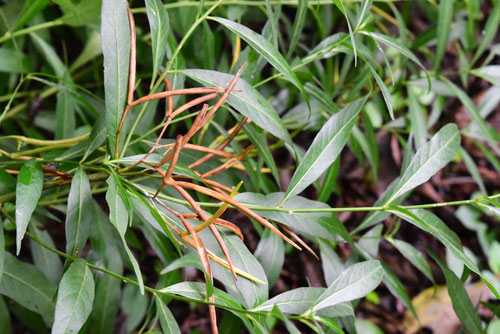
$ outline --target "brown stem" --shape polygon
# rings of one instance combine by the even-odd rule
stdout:
[[[208,121],[215,113],[225,101],[235,86],[243,70],[246,65],[246,61],[238,71],[233,79],[228,86],[224,91],[224,93],[206,116],[204,120],[203,124],[200,125],[200,128],[205,125]]]
[[[250,145],[243,151],[233,158],[221,165],[207,172],[200,177],[204,178],[208,178],[209,177],[217,174],[232,167],[232,166],[236,164],[240,161],[244,159],[244,157],[254,149],[254,145]]]
[[[248,119],[245,116],[240,122],[233,130],[227,138],[218,146],[217,146],[216,150],[221,151],[230,143],[241,129]],[[213,153],[209,153],[195,162],[189,165],[189,168],[193,168],[202,164],[212,158],[215,155]]]
[[[157,146],[159,142],[163,136],[163,134],[173,118],[184,111],[203,102],[207,101],[216,97],[217,97],[217,93],[213,93],[195,99],[187,103],[186,103],[171,113],[167,113],[166,120],[166,122],[155,144]]]
[[[167,100],[167,108],[166,115],[167,117],[171,115],[173,111],[174,104],[173,103],[173,96],[169,96]],[[164,82],[168,91],[171,91],[172,89],[171,83],[169,79],[168,79],[166,75],[163,79]],[[163,74],[159,73],[160,76]]]
[[[203,221],[207,221],[209,218],[202,209],[191,196],[186,190],[179,186],[174,185],[174,187],[188,202],[196,212]],[[237,278],[234,268],[230,259],[228,250],[220,234],[213,225],[208,226],[216,239],[229,265],[230,269],[234,276],[236,280]],[[188,232],[192,233],[191,231]]]
[[[136,100],[131,103],[132,106],[145,102],[163,98],[171,96],[179,95],[198,94],[204,94],[220,92],[224,92],[226,88],[214,87],[203,87],[199,88],[187,88],[175,90],[166,91],[145,96]]]
[[[173,153],[173,157],[168,168],[166,172],[163,176],[163,180],[162,184],[154,196],[154,198],[155,198],[166,184],[166,180],[170,178],[172,174],[178,159],[180,151],[182,147],[182,143],[183,137],[182,135],[178,135],[176,141],[176,142]],[[159,167],[161,166],[156,166],[156,168],[162,171]]]
[[[319,258],[315,252],[299,237],[296,233],[292,231],[287,227],[282,224],[279,224],[280,227],[294,239],[302,246],[308,251],[318,260],[319,260]]]
[[[182,181],[178,181],[171,179],[167,180],[167,184],[174,186],[175,185],[184,188],[194,190],[229,204],[245,215],[254,219],[264,226],[268,228],[278,235],[284,240],[299,250],[302,248],[286,236],[269,222],[251,210],[235,200],[226,195],[202,186]]]
[[[196,125],[199,124],[204,117],[208,108],[208,104],[204,104],[202,109],[195,119],[192,126],[190,128],[184,137],[181,143],[181,148],[186,144],[188,140],[192,137],[197,130]],[[171,152],[161,161],[155,166],[158,167],[162,165],[171,160],[172,156],[173,156],[173,152]]]

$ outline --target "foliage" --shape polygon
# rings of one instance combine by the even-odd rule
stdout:
[[[360,0],[227,1],[87,0],[5,0],[0,10],[0,101],[4,104],[0,116],[0,332],[7,333],[24,324],[41,333],[52,327],[52,333],[113,333],[118,315],[125,316],[124,331],[180,333],[178,305],[193,303],[208,313],[212,332],[244,327],[251,333],[266,333],[275,330],[349,333],[380,330],[373,324],[354,315],[360,303],[371,303],[386,291],[416,315],[409,293],[378,250],[381,244],[391,245],[432,284],[445,281],[455,311],[467,332],[492,332],[499,320],[480,318],[463,285],[469,277],[484,281],[497,303],[500,267],[498,233],[483,221],[500,218],[500,207],[494,187],[486,181],[471,152],[481,151],[486,163],[500,173],[500,134],[488,119],[499,103],[498,45],[493,45],[500,21],[500,1],[454,0],[403,2]],[[456,192],[452,201],[415,205],[413,192],[439,173],[456,171],[463,164],[479,190],[469,199]],[[303,252],[309,252],[314,265],[323,269],[325,286],[287,286],[284,292],[275,289],[290,261]],[[364,172],[363,187],[379,191],[378,200],[362,199],[368,206],[348,206],[339,179],[350,171],[342,164],[351,156]],[[435,208],[459,206],[455,214],[465,227],[476,232],[483,254],[472,256],[450,223],[441,219]],[[439,242],[463,269],[450,268],[431,250],[399,232],[400,227],[409,223]],[[386,186],[380,179],[387,167],[380,138],[390,136],[394,154],[403,149],[397,177]],[[413,10],[420,12],[433,24],[418,35],[409,29]],[[489,82],[484,98],[479,103],[467,90],[473,81]],[[347,224],[336,216],[341,212],[366,213],[363,218]],[[453,107],[466,113],[467,123],[457,124]],[[187,280],[187,267],[195,267],[201,274]],[[456,55],[458,67],[450,70],[450,48]],[[431,268],[440,268],[445,279],[438,280]]]

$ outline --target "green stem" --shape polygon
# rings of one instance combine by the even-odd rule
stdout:
[[[103,172],[99,172],[101,173],[96,173],[88,175],[88,177],[89,181],[93,181],[102,180],[106,179],[109,175],[110,174]],[[14,200],[16,197],[16,191],[0,196],[0,204],[6,202]],[[57,179],[46,182],[44,182],[43,186],[43,190],[55,187],[59,185],[59,181],[60,180]]]
[[[262,315],[265,316],[269,313],[260,311],[249,310],[210,302],[206,300],[202,300],[196,299],[180,296],[176,294],[152,288],[148,286],[144,286],[144,290],[154,295],[161,294],[166,295],[174,299],[189,302],[208,305],[211,305],[231,311],[248,314]],[[122,281],[139,287],[139,283],[136,281],[127,277],[123,276],[105,268],[97,266],[86,261],[86,265],[90,268],[101,272],[116,278]],[[28,232],[25,233],[31,239],[43,247],[52,252],[70,261],[74,261],[76,258],[70,255],[56,249],[46,244],[35,236]]]
[[[28,34],[36,31],[46,29],[57,26],[64,25],[64,21],[60,19],[56,19],[56,20],[39,24],[22,29],[16,31],[12,33],[10,31],[5,33],[1,38],[0,36],[0,43],[2,43],[13,38]]]
[[[396,207],[397,208],[408,210],[413,209],[423,209],[436,208],[448,206],[468,205],[477,204],[481,201],[484,200],[500,198],[500,194],[468,200],[453,201],[438,203],[433,203],[416,205],[386,206],[360,207],[349,207],[327,208],[315,208],[293,209],[278,207],[273,207],[241,203],[251,210],[280,212],[285,212],[289,214],[302,213],[325,213],[348,212],[360,212],[383,211],[387,211]],[[161,194],[159,194],[158,197],[178,204],[189,205],[187,201]],[[220,207],[222,202],[215,203],[211,202],[198,202],[198,205],[205,207]],[[234,208],[233,206],[229,205],[228,208]]]
[[[223,4],[225,6],[235,5],[248,6],[265,6],[267,1],[240,0],[225,0]],[[166,4],[163,6],[167,9],[172,9],[184,7],[195,7],[199,6],[199,2],[193,1],[178,1],[178,2]],[[298,0],[271,0],[268,2],[272,5],[279,5],[298,6]],[[311,1],[310,5],[331,5],[333,4],[332,0],[315,0]],[[146,8],[142,7],[132,9],[132,13],[146,13]],[[363,0],[343,0],[343,3],[358,3]],[[205,1],[203,6],[209,6],[213,5],[217,1]],[[394,0],[377,0],[380,2],[397,2]],[[402,0],[405,1],[412,1],[410,0]]]

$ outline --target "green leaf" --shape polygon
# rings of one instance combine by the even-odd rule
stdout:
[[[291,321],[291,320],[284,316],[281,312],[277,307],[274,307],[271,312],[271,316],[284,322],[287,329],[290,334],[299,334],[301,333],[295,326]]]
[[[333,2],[346,19],[348,27],[350,37],[354,55],[355,65],[356,67],[357,59],[356,45],[355,41],[354,34],[352,30],[350,21],[343,5],[342,0],[332,0]]]
[[[414,316],[416,316],[416,312],[412,304],[412,302],[406,291],[404,286],[401,281],[386,264],[382,263],[382,266],[384,271],[384,275],[383,282],[392,295],[396,297],[404,306],[412,312]]]
[[[394,120],[394,113],[392,103],[392,97],[387,86],[370,63],[367,62],[368,68],[369,68],[379,87],[382,93],[385,103],[390,115],[391,119]]]
[[[85,152],[81,161],[81,162],[85,161],[87,157],[103,144],[106,139],[106,131],[105,115],[100,115],[95,122],[94,126],[93,126],[91,131],[86,145]]]
[[[358,31],[363,34],[364,34],[373,38],[377,41],[389,47],[393,48],[406,57],[414,62],[418,65],[425,71],[425,68],[416,56],[404,45],[397,40],[391,37],[386,35],[373,32],[363,31]],[[426,72],[428,79],[430,86],[430,78]]]
[[[55,306],[53,299],[56,291],[56,287],[37,269],[33,265],[22,262],[8,252],[6,255],[3,276],[0,286],[0,293],[14,300],[22,306],[43,316],[49,319],[53,319]]]
[[[442,261],[430,250],[426,248],[429,255],[437,262],[445,276],[448,293],[451,299],[453,308],[458,317],[465,326],[468,333],[484,333],[481,323],[481,320],[478,315],[461,280],[449,269],[447,268],[446,264]]]
[[[275,68],[286,78],[298,88],[302,94],[305,101],[309,106],[309,99],[301,82],[291,68],[284,57],[279,52],[267,39],[244,26],[233,21],[218,17],[210,17],[210,19],[220,23],[247,42],[251,47],[261,55]]]
[[[94,279],[91,271],[87,266],[85,261],[81,259],[76,259],[69,267],[63,276],[59,285],[58,294],[55,311],[55,317],[52,329],[52,334],[61,333],[78,333],[86,321],[91,312],[94,299]]]
[[[234,91],[228,96],[227,101],[231,106],[243,115],[247,117],[264,129],[278,138],[282,139],[289,143],[292,142],[290,136],[283,123],[276,112],[267,99],[263,96],[245,80],[240,78],[233,89],[242,91]],[[195,69],[189,69],[178,72],[186,75],[204,85],[208,86],[227,87],[235,76],[223,73],[214,71]]]
[[[4,299],[0,296],[0,331],[1,333],[10,334],[12,333],[11,322],[9,314],[9,311],[6,304],[5,303]]]
[[[15,73],[28,73],[31,69],[29,58],[23,53],[20,53],[12,49],[5,47],[0,47],[0,72]],[[20,56],[21,54],[21,60]]]
[[[330,207],[326,204],[321,202],[311,200],[298,196],[293,197],[281,207],[289,211],[284,212],[264,209],[267,208],[273,208],[278,206],[282,201],[284,194],[282,191],[265,196],[261,194],[253,193],[241,193],[235,196],[235,200],[245,204],[253,204],[265,207],[261,210],[258,208],[251,208],[259,215],[267,219],[279,222],[302,234],[331,240],[332,241],[337,241],[335,233],[350,239],[348,230],[342,231],[333,217],[330,219],[331,213],[311,212],[296,212],[293,210],[308,209],[306,208],[325,209]]]
[[[366,97],[351,104],[332,116],[321,129],[315,138],[296,170],[291,180],[286,193],[282,201],[283,204],[291,197],[299,193],[321,176],[321,175],[337,158],[348,139],[353,126],[356,122],[357,116],[366,101]]]
[[[487,80],[494,85],[500,87],[500,65],[487,65],[489,66],[485,66],[472,70],[471,73],[486,80]]]
[[[380,283],[384,275],[383,268],[378,260],[371,260],[357,263],[347,268],[327,289],[320,297],[312,309],[312,313],[325,308],[326,307],[361,298],[376,288]]]
[[[56,116],[56,126],[55,135],[56,139],[63,139],[73,137],[76,123],[75,119],[74,100],[68,90],[62,89],[57,93]],[[45,41],[37,35],[33,33],[31,36],[36,45],[43,54],[45,58],[52,68],[55,74],[60,79],[60,84],[64,87],[69,83],[71,83],[71,77],[67,68],[58,56],[54,49]]]
[[[153,69],[152,78],[154,78],[158,75],[159,69],[162,64],[165,55],[167,44],[167,40],[169,29],[169,20],[167,12],[161,0],[145,0],[146,5],[147,15],[151,32],[151,38],[153,57]],[[152,86],[154,82],[152,79]]]
[[[129,68],[130,54],[130,30],[127,9],[127,0],[108,0],[102,2],[101,19],[101,28],[102,48],[104,59],[104,81],[106,113],[106,123],[108,143],[110,152],[112,157],[119,153],[115,151],[117,136],[117,132],[124,110],[126,102],[128,89]]]
[[[49,0],[27,0],[24,4],[22,11],[16,23],[13,28],[13,30],[17,30],[29,22],[40,12],[49,4]]]
[[[460,148],[460,154],[462,157],[463,162],[472,177],[478,186],[481,192],[486,196],[487,192],[482,178],[476,165],[476,164],[473,159],[464,148]]]
[[[356,31],[360,28],[363,21],[367,14],[368,12],[369,14],[373,1],[374,0],[362,0],[361,7],[360,11],[359,12],[358,20],[356,26],[354,30]]]
[[[473,102],[470,98],[464,91],[447,79],[443,77],[443,79],[449,87],[452,90],[462,103],[474,121],[479,127],[481,130],[481,134],[485,140],[489,143],[490,147],[494,150],[497,155],[500,155],[500,149],[498,148],[498,144],[492,134],[483,117],[479,113]]]
[[[71,7],[66,6],[68,10],[64,10],[65,14],[61,19],[61,21],[68,25],[75,27],[81,26],[90,23],[99,19],[100,12],[102,0],[80,0],[75,6],[68,0],[58,1],[71,4]]]
[[[160,292],[182,296],[196,300],[202,301],[206,300],[206,286],[204,283],[196,282],[191,282],[187,281],[172,285],[160,290]],[[223,306],[227,306],[239,309],[243,309],[240,303],[234,299],[232,296],[225,292],[219,289],[214,287],[213,291],[213,295],[215,299],[215,303]]]
[[[71,65],[69,70],[72,72],[79,68],[91,60],[102,54],[102,49],[101,44],[102,46],[101,36],[99,32],[93,31],[88,38],[84,48],[78,56]]]
[[[88,333],[111,333],[115,332],[114,328],[120,300],[120,285],[121,281],[109,275],[104,275],[97,278],[95,295],[93,307],[89,319],[89,324],[90,322]]]
[[[21,167],[18,177],[16,189],[16,209],[15,213],[16,221],[16,254],[19,254],[21,247],[21,243],[32,215],[40,198],[43,186],[43,171],[40,163],[35,160],[30,160]]]
[[[414,247],[410,244],[404,241],[391,238],[385,239],[388,240],[406,259],[425,275],[431,282],[435,283],[431,270],[426,260],[422,254]]]
[[[164,333],[180,334],[181,332],[179,327],[173,315],[165,303],[155,293],[155,297],[157,312],[157,316],[159,317],[162,328]]]
[[[493,40],[497,34],[499,26],[500,20],[500,2],[497,1],[494,5],[492,12],[488,16],[488,18],[484,30],[484,34],[481,42],[471,62],[472,65],[477,61]]]
[[[32,240],[30,240],[31,253],[35,266],[53,283],[57,285],[61,278],[63,267],[60,257],[56,254]],[[29,226],[30,233],[32,234],[47,246],[54,248],[56,247],[52,238],[48,231],[39,226],[39,222],[35,219]]]
[[[299,41],[304,25],[307,13],[308,7],[308,0],[299,0],[297,6],[297,12],[294,19],[292,31],[290,41],[288,48],[287,58],[289,58],[295,49]]]
[[[254,124],[246,122],[243,126],[243,128],[248,137],[251,142],[255,145],[267,166],[269,167],[274,178],[279,187],[280,185],[280,180],[277,166],[271,151],[268,145],[266,136],[262,129],[261,129]]]
[[[281,312],[289,314],[301,314],[307,311],[313,304],[327,289],[320,287],[300,287],[280,294],[272,298],[252,310],[257,311],[271,311],[274,307],[278,307]]]
[[[108,189],[105,197],[109,207],[109,217],[111,222],[119,232],[124,247],[127,255],[131,262],[135,273],[136,274],[141,294],[144,294],[144,285],[142,276],[139,265],[137,261],[127,245],[125,238],[125,234],[132,214],[130,201],[126,192],[123,188],[117,175],[113,174],[107,179]]]
[[[91,224],[93,220],[93,211],[91,208],[91,203],[92,195],[89,181],[84,169],[80,166],[74,174],[68,199],[68,203],[66,219],[66,253],[73,254],[78,249],[82,252],[88,238]]]
[[[60,90],[57,94],[56,114],[55,115],[56,119],[56,123],[55,138],[60,139],[70,138],[74,136],[76,125],[75,115],[74,108],[74,101],[71,96],[70,93],[64,90]]]
[[[408,91],[408,99],[410,119],[411,129],[414,135],[415,145],[418,150],[423,146],[424,146],[427,140],[427,126],[425,116],[426,116],[425,111],[418,100],[416,94],[413,89],[409,88]],[[406,144],[411,146],[409,143]]]
[[[16,191],[16,181],[12,175],[5,171],[5,169],[1,168],[0,169],[0,196]]]
[[[437,24],[437,48],[435,61],[434,66],[434,71],[437,72],[440,67],[440,63],[446,51],[449,40],[450,32],[452,23],[453,15],[453,4],[454,0],[441,0],[439,6],[439,14]]]
[[[446,226],[444,222],[432,213],[423,209],[406,210],[401,208],[393,208],[388,211],[407,221],[434,236],[471,270],[480,275],[479,267],[464,253],[459,237],[451,230]]]
[[[0,223],[0,282],[1,284],[3,274],[3,270],[5,261],[5,253],[6,255],[5,248],[5,244],[3,228],[3,223]]]
[[[272,287],[278,278],[284,263],[285,256],[283,240],[269,229],[265,229],[261,237],[254,254],[262,265],[268,279],[269,287]]]
[[[260,263],[241,240],[238,236],[232,234],[220,233],[227,247],[234,267],[243,272],[248,273],[259,281],[254,280],[238,275],[238,279],[236,282],[230,271],[226,268],[217,263],[211,261],[213,274],[214,278],[218,280],[224,284],[227,292],[235,298],[248,309],[257,305],[268,298],[268,284],[266,274]],[[221,258],[225,258],[218,243],[208,229],[205,229],[199,234],[208,250]]]
[[[202,271],[204,270],[200,260],[198,254],[194,252],[191,252],[184,255],[168,264],[168,266],[163,269],[160,273],[160,275],[164,275],[174,270],[176,270],[182,268],[190,267],[195,268]]]
[[[420,148],[415,155],[401,177],[390,198],[386,201],[385,205],[387,205],[395,199],[399,197],[430,179],[435,173],[446,165],[456,154],[460,146],[460,136],[456,124],[450,123],[439,130],[432,138],[432,139]]]
[[[332,284],[337,278],[345,269],[344,264],[331,245],[323,240],[319,239],[318,243],[320,247],[320,251],[321,263],[323,271],[325,281],[328,286]]]

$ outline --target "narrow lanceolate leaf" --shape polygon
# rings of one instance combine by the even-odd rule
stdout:
[[[71,138],[74,134],[76,124],[74,108],[74,102],[69,92],[65,90],[58,92],[57,96],[56,111],[56,123],[55,138],[60,139]]]
[[[396,239],[388,238],[387,240],[412,264],[425,275],[428,279],[434,283],[434,279],[430,268],[426,260],[422,254],[415,247],[408,243],[404,241]]]
[[[162,300],[162,299],[155,294],[155,298],[157,311],[157,314],[160,320],[161,325],[164,333],[179,334],[181,333],[180,329],[173,315],[167,306]]]
[[[406,57],[414,62],[418,65],[425,71],[425,68],[416,56],[404,45],[395,39],[389,36],[373,32],[370,32],[361,30],[359,32],[364,34],[373,38],[377,41],[389,47],[393,48]],[[430,78],[427,79],[430,80]]]
[[[369,13],[373,0],[363,0],[361,4],[361,8],[359,13],[358,20],[356,25],[355,30],[356,31],[360,28],[363,21],[367,14]]]
[[[146,0],[146,5],[147,15],[151,31],[151,38],[153,57],[153,72],[152,77],[155,78],[158,74],[159,69],[162,63],[166,50],[169,27],[169,20],[167,12],[163,5],[162,1],[158,0]],[[152,79],[152,86],[154,82]]]
[[[42,192],[43,184],[43,171],[40,163],[35,160],[30,160],[21,167],[18,177],[16,189],[16,209],[15,213],[16,221],[16,254],[19,254],[21,246],[21,242],[24,237],[28,224],[35,209]]]
[[[103,144],[106,139],[106,133],[107,129],[106,128],[105,115],[101,114],[97,119],[90,133],[85,150],[84,156],[81,161],[83,162],[87,157]]]
[[[281,203],[286,202],[290,197],[298,194],[313,182],[320,177],[323,172],[335,161],[348,139],[353,126],[356,122],[357,117],[367,98],[363,98],[351,104],[331,117],[318,133],[313,142],[300,163],[290,182],[288,189]]]
[[[306,16],[308,7],[308,0],[298,0],[297,12],[294,21],[292,31],[292,36],[290,40],[289,49],[287,54],[287,58],[289,58],[295,49],[299,41],[303,28],[305,21]]]
[[[211,17],[211,19],[220,23],[247,42],[249,45],[261,55],[275,68],[287,79],[295,85],[299,89],[303,96],[305,101],[309,103],[308,97],[302,84],[285,59],[273,45],[266,39],[252,30],[244,26],[233,21],[218,17]]]
[[[92,309],[94,298],[94,279],[91,271],[87,266],[85,261],[81,259],[76,259],[70,266],[63,276],[59,285],[57,301],[55,311],[55,315],[54,324],[52,330],[52,334],[78,333],[81,328],[86,321]]]
[[[387,200],[386,205],[392,202],[393,200],[430,179],[438,170],[442,168],[454,157],[460,146],[460,135],[456,125],[450,123],[443,127],[433,136],[431,140],[421,147],[417,152],[406,169],[394,191],[391,197]]]
[[[5,245],[3,228],[3,224],[0,224],[0,283],[2,280],[3,270],[5,259]]]
[[[3,298],[1,296],[0,299],[0,332],[3,333],[12,333],[11,325],[11,321],[8,308]]]
[[[141,294],[144,294],[144,286],[141,271],[138,263],[128,246],[125,239],[125,235],[129,222],[131,211],[130,212],[131,206],[130,201],[126,192],[115,175],[111,175],[107,180],[108,190],[105,197],[109,207],[109,218],[111,223],[118,231],[124,246],[126,252],[132,265],[137,278]]]
[[[313,312],[323,309],[329,306],[340,304],[340,303],[350,301],[363,297],[367,294],[375,289],[380,283],[383,277],[383,268],[378,260],[370,260],[368,261],[360,262],[353,265],[346,269],[327,289],[320,297],[312,309]]]
[[[475,63],[480,57],[490,44],[496,35],[499,28],[500,16],[500,2],[497,1],[495,4],[493,9],[491,13],[488,17],[484,31],[484,34],[481,42],[472,60],[471,64]]]
[[[500,87],[500,65],[487,65],[489,66],[485,66],[472,70],[471,73],[484,79],[488,81],[494,85],[498,87]]]
[[[427,251],[432,258],[438,263],[445,277],[447,285],[448,293],[452,302],[453,309],[460,320],[465,326],[468,333],[484,333],[479,316],[474,307],[464,286],[462,281],[447,267],[445,263],[438,258],[433,252],[427,249]]]
[[[73,137],[76,122],[75,119],[74,100],[67,90],[60,90],[57,95],[56,114],[56,126],[55,135],[56,139],[61,139]],[[51,45],[50,45],[44,40],[36,34],[32,34],[31,36],[36,45],[44,56],[47,62],[52,68],[56,76],[61,79],[60,84],[64,86],[71,82],[71,77],[68,69],[59,57]]]
[[[127,11],[127,0],[106,0],[102,2],[101,19],[101,27],[102,47],[104,59],[104,79],[107,133],[109,149],[113,157],[115,154],[116,141],[118,128],[124,109],[127,95],[130,54],[130,30]]]
[[[227,101],[231,106],[244,116],[246,116],[262,128],[277,137],[291,143],[291,138],[282,121],[275,110],[266,98],[262,95],[246,81],[240,78],[236,84],[232,93],[228,96]],[[210,86],[227,87],[235,76],[224,73],[214,71],[197,69],[187,69],[189,70],[178,71],[206,86]]]
[[[93,217],[93,211],[91,208],[91,203],[92,197],[89,180],[83,168],[79,167],[73,177],[73,178],[69,195],[66,219],[66,252],[70,254],[74,253],[76,249],[83,250],[84,247],[89,235],[90,227]]]
[[[374,68],[367,61],[367,64],[380,89],[382,93],[386,106],[389,112],[389,114],[392,120],[394,120],[394,115],[392,103],[392,97],[390,93],[388,88],[382,79],[378,74]]]
[[[342,0],[332,0],[333,2],[341,12],[344,16],[347,22],[350,37],[354,55],[355,62],[355,66],[357,62],[357,56],[356,47],[353,30],[352,29],[350,21],[343,5]]]
[[[63,265],[59,256],[59,255],[51,251],[32,240],[30,240],[30,249],[34,264],[51,282],[57,285],[61,279],[63,269]],[[45,245],[46,245],[52,248],[56,248],[55,244],[47,230],[40,228],[39,224],[34,217],[33,221],[28,228],[29,232]]]
[[[462,245],[459,238],[452,230],[448,228],[444,222],[431,212],[423,209],[419,209],[407,210],[399,208],[395,208],[388,211],[405,220],[434,236],[444,245],[460,260],[472,271],[480,275],[479,267],[467,256],[463,250]]]
[[[56,288],[35,266],[20,261],[10,253],[6,253],[5,263],[4,268],[2,281],[0,283],[0,293],[15,301],[20,305],[49,319],[53,319],[55,306],[53,300],[55,294]]]
[[[436,71],[439,69],[441,61],[445,53],[449,40],[450,32],[452,23],[453,13],[453,4],[454,0],[441,0],[439,6],[439,14],[437,28],[437,52],[435,60],[434,69]]]
[[[500,154],[500,149],[497,142],[494,137],[491,133],[490,129],[486,123],[484,118],[480,115],[478,111],[470,97],[461,89],[453,83],[445,78],[443,79],[451,90],[452,90],[462,103],[463,104],[473,120],[479,127],[484,138],[495,152],[495,153]]]

